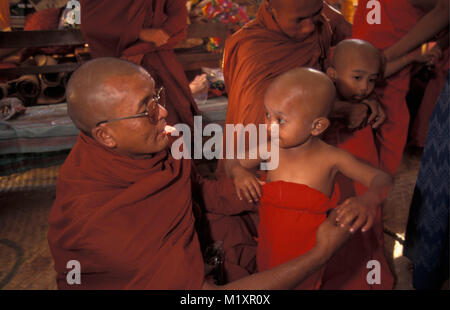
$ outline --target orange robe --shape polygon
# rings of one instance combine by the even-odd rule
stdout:
[[[191,94],[188,81],[181,66],[176,57],[173,50],[176,43],[184,39],[187,33],[187,9],[183,0],[135,0],[131,1],[95,0],[81,0],[81,29],[94,57],[120,57],[140,64],[153,76],[157,83],[166,86],[166,108],[168,112],[168,124],[185,123],[193,128],[193,116],[199,114],[196,104]],[[144,28],[159,28],[165,31],[170,37],[169,42],[159,48],[152,43],[143,42],[139,40],[139,33]]]
[[[228,109],[226,117],[226,124],[259,124],[264,123],[264,109],[263,100],[265,90],[274,78],[287,71],[296,67],[310,67],[322,70],[326,69],[329,47],[350,35],[350,26],[343,17],[324,3],[324,10],[322,14],[320,24],[312,35],[302,41],[296,41],[283,34],[274,20],[268,8],[266,1],[260,7],[255,20],[251,21],[227,40],[224,55],[224,73],[225,83],[228,95]]]
[[[204,279],[204,267],[201,248],[195,226],[198,216],[194,217],[191,188],[196,189],[196,194],[201,196],[200,211],[231,215],[254,208],[237,200],[232,180],[216,181],[203,180],[193,171],[190,160],[175,160],[165,151],[156,154],[150,159],[132,159],[109,150],[84,134],[80,134],[79,139],[62,167],[58,178],[56,199],[50,213],[49,219],[48,242],[54,259],[58,288],[63,289],[200,289]],[[66,264],[71,260],[77,260],[81,266],[81,285],[69,285],[66,280],[67,269]],[[238,227],[229,227],[228,235],[239,235]]]
[[[260,272],[269,269],[291,260],[305,253],[315,246],[317,229],[326,219],[326,212],[336,207],[339,200],[339,188],[336,184],[331,198],[320,192],[306,185],[281,181],[275,181],[263,185],[263,196],[261,197],[260,220],[258,231],[259,238],[257,254],[257,262]],[[321,281],[323,269],[312,275],[301,283],[296,289],[319,289]]]
[[[407,107],[405,98],[409,88],[410,72],[410,65],[387,79],[385,85],[375,90],[386,113],[387,119],[376,132],[376,141],[378,149],[380,161],[380,168],[394,175],[397,171],[400,165],[407,137],[409,122],[409,112]],[[423,12],[411,6],[407,0],[390,0],[378,1],[381,5],[381,24],[368,24],[366,18],[369,11],[366,7],[368,0],[360,0],[355,15],[353,27],[353,37],[365,40],[371,43],[380,50],[384,49],[394,44],[406,34],[416,23],[423,16]]]

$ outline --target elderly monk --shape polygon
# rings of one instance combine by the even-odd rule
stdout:
[[[182,67],[176,58],[173,49],[175,45],[186,37],[187,31],[187,9],[185,0],[123,0],[119,1],[113,0],[81,0],[81,29],[94,57],[120,57],[134,62],[143,66],[155,78],[157,86],[164,85],[167,90],[166,107],[169,113],[167,120],[169,124],[183,123],[193,127],[193,115],[198,114],[198,110],[189,88],[189,84]]]
[[[165,131],[167,111],[160,105],[161,100],[152,77],[142,68],[126,61],[113,58],[101,58],[86,63],[75,72],[69,82],[67,92],[69,114],[80,131],[79,139],[61,169],[58,181],[56,198],[50,214],[48,238],[57,273],[58,288],[105,289],[185,289],[218,288],[205,281],[204,266],[198,233],[195,227],[201,211],[214,212],[232,215],[254,207],[239,201],[233,191],[231,180],[219,181],[204,181],[197,175],[188,159],[175,160],[168,151],[169,141]],[[346,230],[335,226],[336,217],[333,213],[321,227],[317,235],[317,245],[308,253],[274,269],[230,283],[223,287],[233,289],[291,289],[324,264],[345,241],[348,237]],[[67,262],[77,260],[81,267],[81,284],[70,285],[66,279],[68,271]],[[201,193],[202,207],[194,212],[192,194],[193,188]]]

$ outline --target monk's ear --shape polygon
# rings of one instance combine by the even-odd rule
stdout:
[[[328,67],[327,72],[326,72],[329,77],[334,81],[336,81],[337,75],[337,74],[336,70],[332,67]]]
[[[108,129],[105,127],[100,126],[96,126],[91,130],[91,134],[93,138],[99,142],[101,144],[109,148],[114,148],[118,145],[117,144],[115,140],[111,134],[110,134]]]
[[[318,136],[322,134],[330,125],[330,122],[328,118],[324,117],[320,117],[318,118],[317,118],[313,121],[311,133],[314,136]]]

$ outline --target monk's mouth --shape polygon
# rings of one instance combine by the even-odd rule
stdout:
[[[356,101],[360,101],[366,98],[366,96],[361,96],[363,95],[359,96],[353,96],[353,99]]]
[[[158,129],[158,136],[161,135],[161,136],[165,136],[166,134],[166,128],[167,124],[165,120],[163,119],[161,124]]]

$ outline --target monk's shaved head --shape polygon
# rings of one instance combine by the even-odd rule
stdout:
[[[116,107],[125,100],[130,87],[129,82],[133,79],[148,79],[150,83],[154,83],[149,74],[142,68],[130,62],[114,58],[100,58],[90,61],[84,64],[74,72],[67,85],[66,94],[69,115],[77,127],[86,134],[90,134],[91,129],[99,122],[105,120],[117,117],[116,112]]]
[[[313,117],[327,117],[333,108],[333,103],[336,96],[336,90],[332,81],[327,75],[317,70],[308,68],[294,68],[277,77],[269,86],[266,93],[267,98],[271,93],[275,93],[279,101],[288,103],[293,107],[305,109],[309,111]]]
[[[333,67],[337,69],[341,66],[347,66],[348,63],[355,61],[355,57],[360,58],[375,60],[381,65],[381,55],[378,49],[371,44],[369,42],[357,39],[350,39],[342,41],[336,45],[332,62]]]

